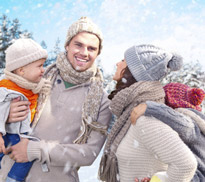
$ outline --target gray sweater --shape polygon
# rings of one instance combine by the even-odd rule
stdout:
[[[179,135],[183,141],[184,141],[194,154],[197,160],[198,164],[196,172],[192,180],[192,182],[205,182],[205,116],[201,113],[198,111],[191,109],[184,109],[180,108],[176,111],[169,107],[163,104],[159,104],[151,101],[147,101],[146,103],[147,105],[147,109],[145,113],[146,116],[153,116],[165,123],[175,130]]]

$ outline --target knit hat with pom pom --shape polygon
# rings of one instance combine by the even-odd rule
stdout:
[[[166,104],[171,107],[174,108],[192,108],[196,110],[201,111],[202,109],[200,106],[200,105],[203,101],[205,96],[205,92],[202,89],[198,88],[192,88],[184,84],[180,83],[170,83],[164,86],[164,90],[166,94],[165,99]]]
[[[161,79],[166,76],[169,72],[170,71],[175,71],[179,70],[182,66],[183,64],[183,60],[181,56],[173,53],[171,53],[153,45],[146,44],[148,45],[143,45],[133,46],[126,50],[124,54],[125,59],[128,67],[133,76],[136,80],[137,81],[157,81]]]

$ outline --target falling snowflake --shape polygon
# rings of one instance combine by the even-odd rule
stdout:
[[[122,77],[122,82],[125,83],[127,83],[127,79],[123,78]]]
[[[70,171],[71,167],[71,163],[69,161],[67,162],[66,163],[64,169],[64,171],[62,172],[66,173]]]
[[[120,182],[120,177],[118,173],[116,176],[118,182],[119,180]]]
[[[137,140],[134,140],[134,148],[136,148],[140,145],[139,144]]]
[[[79,151],[85,158],[86,155],[84,150],[82,149],[80,149]]]

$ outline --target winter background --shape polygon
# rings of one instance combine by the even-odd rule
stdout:
[[[99,26],[104,35],[103,50],[98,60],[100,66],[104,73],[106,84],[106,88],[109,92],[111,88],[108,83],[109,83],[114,72],[115,68],[115,64],[123,58],[124,51],[129,47],[133,45],[148,43],[154,44],[180,54],[184,57],[185,66],[182,70],[167,77],[164,83],[171,81],[177,81],[189,84],[191,86],[205,87],[204,83],[205,79],[204,73],[205,67],[205,1],[203,0],[110,0],[25,0],[0,0],[0,68],[4,66],[4,51],[10,45],[14,39],[18,38],[19,34],[32,38],[49,51],[49,64],[54,61],[57,53],[64,50],[64,43],[68,27],[75,21],[82,16],[88,16]],[[97,171],[102,151],[99,156],[92,166],[88,167],[82,167],[80,170],[80,180],[83,182],[97,182]],[[21,31],[17,36],[16,32],[11,35],[15,28]]]

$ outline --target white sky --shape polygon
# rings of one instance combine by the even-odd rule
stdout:
[[[120,61],[123,57],[125,50],[131,46],[140,44],[149,43],[162,47],[171,51],[177,52],[183,56],[185,62],[199,60],[205,70],[205,63],[204,59],[205,55],[205,0],[128,0],[43,0],[0,0],[0,11],[8,16],[10,20],[17,18],[19,19],[22,25],[22,29],[26,29],[33,34],[34,39],[40,43],[43,39],[48,46],[48,50],[52,49],[58,37],[60,38],[62,51],[67,30],[70,24],[78,19],[82,16],[89,16],[101,29],[104,36],[103,50],[100,56],[102,64],[106,71],[110,73],[113,72],[116,62]]]

